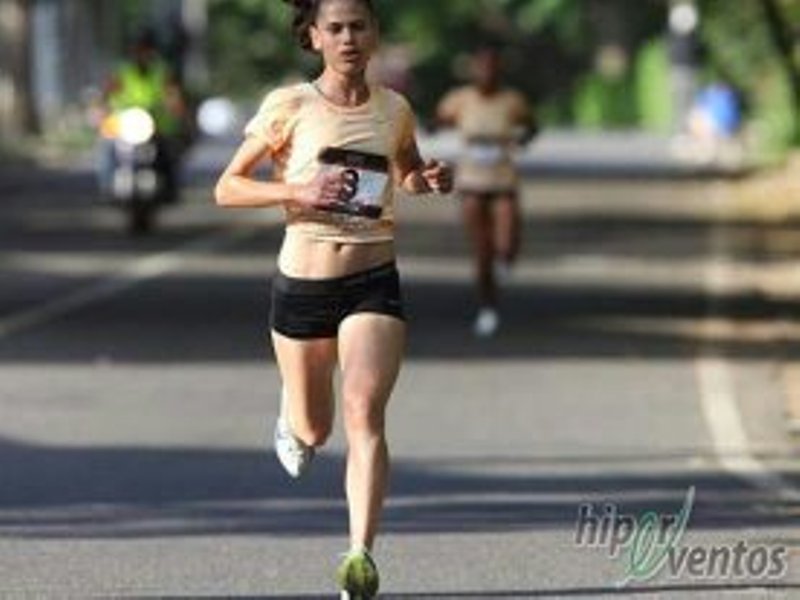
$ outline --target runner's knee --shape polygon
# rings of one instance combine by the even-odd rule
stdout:
[[[345,400],[343,409],[345,425],[348,435],[383,435],[385,427],[385,412],[383,401],[374,394],[356,393],[351,393]]]

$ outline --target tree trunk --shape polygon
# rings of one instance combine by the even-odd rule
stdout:
[[[761,0],[772,41],[779,54],[791,86],[794,110],[794,118],[792,138],[795,143],[800,142],[800,119],[798,113],[800,109],[800,73],[794,59],[794,45],[792,32],[782,13],[776,0]]]
[[[30,42],[31,38],[31,3],[27,0],[0,0],[0,128],[12,136],[38,133],[38,123],[32,95]]]

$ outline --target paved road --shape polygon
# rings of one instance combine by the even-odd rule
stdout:
[[[503,329],[493,341],[476,341],[469,333],[472,306],[468,262],[454,202],[423,199],[402,203],[399,247],[411,321],[408,359],[391,406],[390,433],[394,462],[392,491],[378,552],[388,598],[687,597],[796,598],[800,593],[800,472],[797,451],[784,431],[782,383],[776,376],[773,315],[788,308],[757,293],[763,239],[793,236],[792,227],[729,220],[727,197],[716,183],[671,179],[573,178],[543,169],[524,189],[525,245],[523,258],[503,296]],[[161,231],[146,240],[125,238],[120,216],[94,205],[85,172],[3,175],[6,196],[0,212],[0,598],[162,597],[332,598],[332,573],[346,536],[341,479],[343,440],[339,429],[308,480],[290,485],[265,447],[279,387],[274,361],[265,344],[266,295],[281,232],[274,215],[257,211],[223,212],[211,207],[207,190],[196,189],[186,204],[164,216]],[[678,516],[684,504],[690,519],[667,564],[652,579],[618,587],[630,569],[629,557],[610,557],[610,538],[589,543],[593,516],[635,517],[640,535],[649,512]],[[716,577],[697,576],[709,567]]]

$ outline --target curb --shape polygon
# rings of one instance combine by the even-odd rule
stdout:
[[[742,220],[765,226],[800,223],[800,152],[788,158],[783,167],[765,172],[739,182],[728,184],[732,222]],[[763,268],[754,266],[754,279],[759,294],[766,300],[784,304],[789,303],[800,303],[800,267],[796,266],[800,258],[800,238],[787,233],[781,235],[780,231],[772,235],[767,230],[764,235],[759,237],[756,247],[757,257],[766,260]],[[786,432],[794,443],[800,444],[800,356],[793,356],[790,344],[798,339],[797,327],[793,324],[791,315],[778,313],[772,316],[776,326],[771,337],[776,349],[780,385],[783,395]]]

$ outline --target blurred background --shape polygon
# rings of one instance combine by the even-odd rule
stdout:
[[[735,11],[725,0],[642,0],[634,11],[626,0],[454,0],[436,3],[408,0],[401,3],[380,2],[385,48],[378,66],[385,80],[409,94],[424,117],[430,118],[436,99],[466,72],[464,56],[477,39],[500,41],[506,45],[508,77],[531,96],[544,127],[625,128],[669,133],[681,124],[694,92],[708,82],[723,80],[740,95],[756,150],[773,157],[798,141],[796,112],[800,95],[797,53],[798,3],[792,0],[737,0]],[[3,147],[16,147],[15,139],[36,134],[53,141],[78,143],[90,135],[85,118],[87,108],[114,65],[122,59],[126,46],[142,27],[155,28],[161,49],[196,103],[219,94],[251,106],[266,89],[292,77],[313,72],[314,59],[299,52],[288,35],[289,13],[281,3],[238,0],[121,0],[116,2],[84,0],[3,0],[2,5],[2,101],[0,113]],[[687,70],[691,81],[682,87],[676,74]]]

